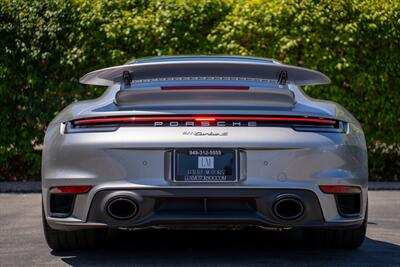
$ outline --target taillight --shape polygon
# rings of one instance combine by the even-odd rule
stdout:
[[[340,121],[339,120],[335,126],[336,127],[327,127],[323,125],[293,125],[293,129],[297,131],[304,132],[329,132],[344,133],[348,134],[349,132],[349,124],[346,122]]]
[[[297,131],[336,132],[346,132],[347,127],[347,123],[328,118],[289,116],[280,116],[228,115],[176,115],[172,116],[130,116],[108,117],[85,118],[72,121],[66,123],[65,133],[84,132],[107,132],[114,131],[123,126],[154,126],[189,127],[193,126],[210,127],[265,127],[269,126],[286,127],[290,127]]]
[[[92,187],[93,186],[87,185],[75,185],[73,186],[59,186],[53,187],[50,189],[50,193],[53,194],[81,194],[89,192]]]
[[[94,125],[82,125],[80,126],[76,125],[72,122],[67,122],[63,124],[62,128],[62,132],[67,134],[72,133],[81,133],[86,132],[84,133],[97,132],[112,132],[118,129],[119,128],[119,124],[114,124]]]
[[[352,186],[334,185],[320,185],[319,187],[323,193],[332,194],[336,194],[355,193],[361,193],[361,188],[357,186]]]
[[[135,117],[109,117],[97,118],[79,119],[72,122],[74,126],[97,126],[125,124],[137,124],[149,122],[162,121],[232,121],[244,121],[265,122],[288,123],[297,123],[301,124],[303,123],[317,125],[321,126],[326,125],[334,126],[337,122],[331,119],[318,118],[306,117],[297,117],[263,116],[265,117],[257,116],[200,116],[157,116]]]

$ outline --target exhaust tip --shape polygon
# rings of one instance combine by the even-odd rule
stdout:
[[[137,202],[128,198],[119,197],[119,198],[112,199],[108,204],[107,207],[108,214],[113,218],[119,220],[125,220],[133,218],[137,213],[138,211],[138,207]]]
[[[282,197],[275,202],[273,208],[274,214],[279,218],[283,220],[294,220],[298,218],[303,215],[304,211],[304,206],[301,200],[298,199],[294,197]]]

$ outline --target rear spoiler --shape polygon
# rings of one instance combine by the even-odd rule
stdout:
[[[135,63],[111,67],[97,70],[84,75],[79,81],[84,84],[103,86],[110,86],[116,83],[128,83],[130,79],[135,80],[161,79],[172,78],[209,77],[224,77],[247,78],[275,81],[281,84],[288,82],[299,86],[306,85],[314,85],[331,83],[327,76],[320,72],[305,68],[283,64],[276,62],[249,62],[230,60],[197,60],[195,61],[172,61]]]

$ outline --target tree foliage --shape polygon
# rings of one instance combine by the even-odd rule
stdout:
[[[98,68],[121,64],[133,57],[180,54],[233,54],[259,56],[277,59],[285,63],[308,67],[322,71],[332,79],[332,85],[305,88],[311,96],[339,102],[352,112],[363,125],[367,138],[369,150],[371,176],[377,179],[398,179],[400,164],[400,74],[400,1],[358,0],[321,1],[275,0],[262,1],[182,0],[152,1],[138,0],[56,0],[46,1],[0,0],[0,92],[1,116],[0,139],[0,172],[3,179],[32,179],[40,176],[40,148],[46,126],[56,113],[71,102],[96,97],[102,92],[102,88],[81,86],[78,82],[79,77],[87,72]]]

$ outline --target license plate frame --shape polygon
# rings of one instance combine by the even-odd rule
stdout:
[[[172,159],[172,181],[179,183],[235,183],[239,181],[239,157],[237,149],[215,148],[189,148],[185,149],[174,149]],[[196,158],[191,162],[188,163],[193,167],[194,163],[200,164],[199,157],[213,157],[214,166],[210,168],[198,168],[200,167],[190,169],[184,166],[189,162],[182,162],[182,156]],[[215,166],[227,161],[230,161],[230,165],[228,169],[223,169],[219,166]],[[189,175],[188,171],[196,172]],[[186,170],[186,175],[181,173]],[[206,173],[207,170],[214,173]],[[222,175],[221,172],[225,172]]]

